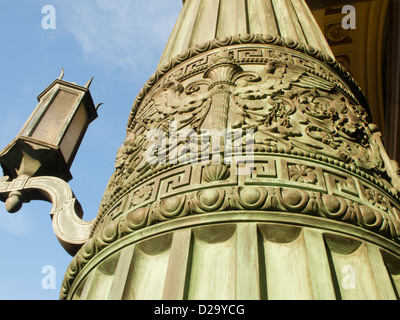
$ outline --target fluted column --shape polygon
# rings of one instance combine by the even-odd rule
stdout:
[[[241,34],[261,34],[273,36],[278,36],[300,42],[319,50],[329,56],[334,57],[318,25],[304,0],[187,0],[185,4],[159,63],[160,67],[178,54],[183,53],[191,47],[214,39]]]
[[[352,77],[334,58],[304,0],[187,0],[156,71],[137,96],[128,119],[127,136],[117,155],[116,169],[110,180],[91,231],[89,240],[75,256],[66,273],[61,294],[62,299],[394,299],[399,296],[400,252],[400,180],[397,166],[387,155],[376,126],[371,123],[365,98]],[[240,144],[231,146],[222,139],[222,148],[215,154],[222,163],[214,163],[214,154],[202,152],[210,148],[202,132],[238,129]],[[254,132],[249,143],[246,131]],[[230,162],[225,161],[229,147]],[[248,171],[240,170],[245,162]]]

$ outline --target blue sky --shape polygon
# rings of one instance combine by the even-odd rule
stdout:
[[[102,102],[98,118],[90,126],[70,171],[74,178],[69,184],[85,210],[84,220],[92,220],[97,214],[99,204],[109,179],[114,170],[114,163],[117,150],[124,140],[127,121],[131,107],[138,92],[155,71],[162,52],[182,7],[182,0],[81,0],[0,0],[0,149],[4,148],[17,134],[37,104],[37,97],[61,72],[62,67],[65,71],[64,80],[83,85],[94,75],[94,80],[90,88],[95,104]],[[0,299],[37,300],[58,299],[63,276],[72,258],[64,250],[53,233],[49,213],[52,204],[33,200],[15,214],[9,214],[5,209],[4,204],[0,202]],[[42,29],[42,7],[46,5],[52,5],[56,10],[56,29]],[[53,266],[56,273],[56,289],[46,289],[42,288],[42,268],[47,265]]]

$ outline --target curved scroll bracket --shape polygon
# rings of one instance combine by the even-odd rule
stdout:
[[[8,177],[4,177],[0,179],[0,200],[5,202],[7,211],[11,213],[19,211],[23,204],[35,200],[43,200],[52,203],[51,216],[53,229],[60,243],[69,254],[74,255],[89,238],[91,228],[94,220],[86,221],[82,221],[83,213],[81,206],[75,197],[69,185],[63,180],[59,178],[49,176],[31,177],[22,175],[11,181],[8,181]]]

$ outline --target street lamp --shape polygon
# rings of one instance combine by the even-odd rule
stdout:
[[[85,221],[81,220],[83,213],[82,209],[67,182],[72,179],[70,168],[89,124],[98,116],[97,110],[100,105],[95,106],[89,90],[93,78],[84,86],[62,80],[64,73],[63,69],[61,75],[46,88],[38,97],[39,103],[17,136],[5,149],[0,152],[0,164],[4,173],[4,177],[0,179],[0,200],[5,202],[7,211],[14,213],[20,210],[23,204],[35,200],[45,200],[53,204],[50,214],[54,231],[58,239],[69,254],[74,255],[88,239],[93,221]]]
[[[38,97],[39,103],[17,136],[0,154],[0,163],[6,176],[12,179],[22,175],[33,177],[38,176],[53,176],[68,181],[72,179],[70,168],[85,133],[90,123],[98,116],[97,109],[94,105],[89,89],[92,79],[83,87],[70,82],[63,81],[63,70],[60,77],[51,83]]]

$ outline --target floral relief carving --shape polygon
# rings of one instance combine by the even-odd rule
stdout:
[[[153,189],[150,185],[146,185],[138,190],[134,193],[131,202],[133,206],[138,205],[146,200],[148,200],[151,196]]]
[[[367,189],[366,192],[367,199],[370,204],[382,210],[387,211],[388,209],[388,205],[387,207],[386,201],[383,195],[378,192],[377,190],[371,189]]]
[[[309,167],[306,165],[301,164],[297,164],[295,165],[289,166],[289,178],[291,181],[307,183],[313,184],[317,183],[318,180],[317,175],[314,168]]]
[[[308,72],[303,66],[291,64],[285,61],[270,61],[265,67],[258,83],[242,83],[233,89],[236,111],[241,117],[241,122],[235,123],[236,127],[245,126],[257,128],[256,143],[279,146],[291,150],[295,148],[310,152],[316,152],[349,163],[353,163],[362,170],[370,171],[383,172],[383,162],[376,148],[371,140],[372,133],[369,131],[367,118],[361,107],[354,104],[341,93],[335,89],[332,83]]]
[[[211,128],[226,128],[229,124],[232,128],[251,129],[256,130],[256,144],[261,144],[282,147],[289,150],[298,149],[320,153],[348,163],[353,163],[362,169],[382,171],[382,162],[377,151],[371,148],[365,115],[361,113],[362,109],[355,105],[334,88],[334,83],[308,71],[303,65],[297,65],[282,59],[286,56],[274,54],[275,58],[267,62],[260,73],[244,71],[234,60],[228,50],[223,50],[211,60],[211,65],[206,71],[202,80],[197,80],[185,86],[177,81],[168,82],[158,88],[151,96],[145,110],[138,114],[131,131],[134,133],[143,127],[147,130],[154,128],[156,123],[159,128],[167,126],[171,121],[178,121],[178,131],[186,127],[198,131],[202,128],[207,118],[211,119]],[[137,166],[133,166],[127,171],[128,175],[135,170],[142,173],[152,167],[143,162]],[[144,144],[142,151],[147,149]]]

